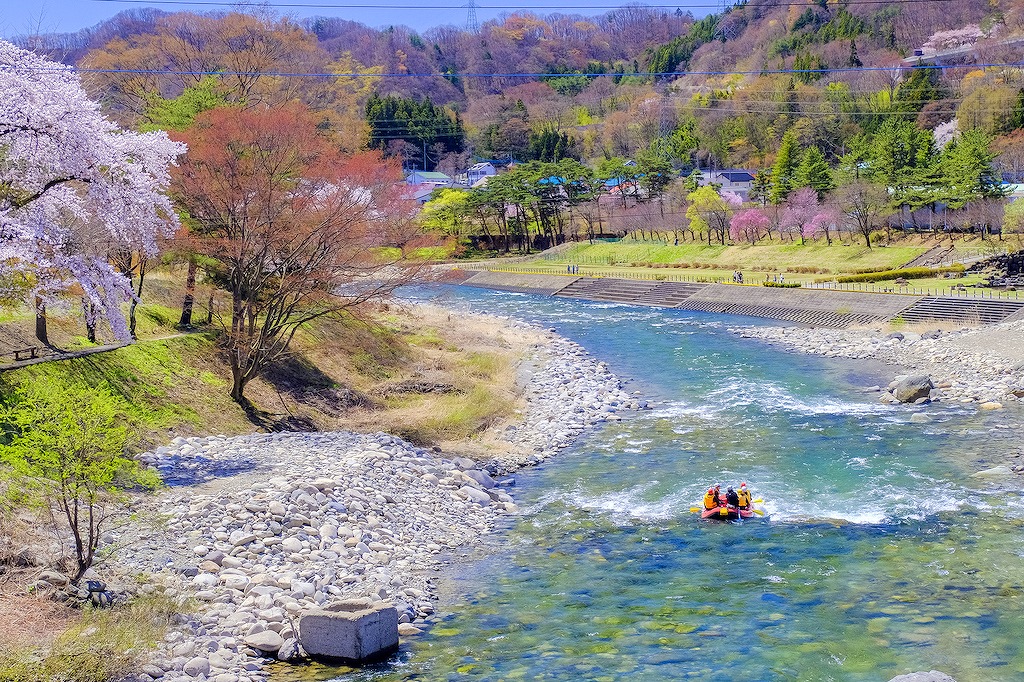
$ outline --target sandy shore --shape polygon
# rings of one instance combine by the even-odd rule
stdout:
[[[206,680],[245,682],[265,679],[265,661],[298,657],[297,622],[302,613],[341,599],[362,598],[391,602],[399,609],[402,636],[414,636],[434,612],[436,593],[430,577],[459,552],[491,531],[500,516],[516,513],[509,474],[521,466],[539,463],[573,442],[585,430],[647,405],[623,392],[615,375],[575,343],[517,321],[489,318],[525,339],[540,339],[542,344],[525,347],[517,378],[526,406],[519,420],[488,436],[495,446],[493,458],[475,460],[416,446],[386,433],[360,434],[350,432],[263,434],[235,437],[178,438],[142,457],[177,484],[145,502],[145,517],[168,519],[166,523],[134,529],[111,540],[125,547],[97,570],[101,577],[149,575],[139,592],[193,597],[201,606],[172,633],[137,673],[137,680]]]

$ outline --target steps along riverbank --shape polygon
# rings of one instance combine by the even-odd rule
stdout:
[[[983,299],[816,289],[764,287],[756,284],[746,285],[601,278],[480,271],[467,274],[462,285],[496,290],[669,308],[724,314],[743,315],[793,322],[810,326],[840,328],[877,323],[900,321],[913,324],[948,323],[966,325],[987,325],[1024,319],[1024,299]]]

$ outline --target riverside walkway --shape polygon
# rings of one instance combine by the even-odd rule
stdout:
[[[1024,319],[1024,299],[931,295],[926,293],[871,292],[824,288],[794,288],[766,287],[759,284],[736,284],[669,281],[653,279],[628,279],[514,272],[481,271],[468,274],[462,285],[484,288],[589,300],[768,318],[815,326],[840,328],[883,322],[903,322],[909,324],[949,323],[969,325],[982,325]]]

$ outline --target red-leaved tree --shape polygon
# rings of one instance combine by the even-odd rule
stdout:
[[[419,233],[412,220],[412,205],[400,183],[400,168],[369,152],[345,158],[318,128],[316,118],[304,105],[292,104],[278,108],[218,108],[199,115],[193,128],[180,135],[190,149],[174,176],[175,197],[195,238],[195,248],[212,262],[211,278],[231,296],[231,307],[222,344],[233,375],[231,397],[244,405],[244,387],[265,368],[285,356],[296,330],[306,322],[390,295],[395,288],[410,281],[415,272],[407,259],[408,249],[419,244]]]

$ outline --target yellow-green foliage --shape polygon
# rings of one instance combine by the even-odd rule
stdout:
[[[238,431],[222,420],[236,418],[243,432],[251,429],[244,426],[244,416],[232,402],[224,388],[227,377],[210,370],[211,358],[217,356],[213,338],[201,333],[156,341],[141,341],[117,350],[64,361],[37,364],[0,374],[0,392],[9,392],[20,383],[47,382],[87,393],[99,388],[109,393],[112,406],[139,426],[145,440],[171,428],[202,431],[217,429]]]
[[[674,247],[672,233],[666,232],[661,235],[665,241],[639,242],[626,240],[615,243],[580,244],[560,253],[558,259],[536,261],[530,265],[564,267],[567,262],[588,265],[606,265],[611,261],[619,263],[637,263],[719,268],[753,271],[797,271],[792,269],[843,274],[866,270],[880,271],[897,268],[928,251],[929,245],[910,245],[868,249],[865,245],[843,246],[839,244],[828,245],[824,242],[790,243],[777,243],[740,244],[728,246],[703,244],[687,242]]]
[[[134,671],[138,667],[137,657],[146,650],[151,649],[161,640],[179,607],[173,600],[162,596],[140,598],[127,605],[106,609],[87,608],[79,622],[60,635],[48,651],[24,650],[0,654],[0,682],[105,682],[120,678]]]
[[[965,268],[960,263],[955,265],[938,268],[918,267],[863,273],[838,277],[834,280],[841,283],[858,282],[870,282],[892,280],[897,278],[912,279],[920,279],[932,277],[937,273],[948,272],[963,272]]]

